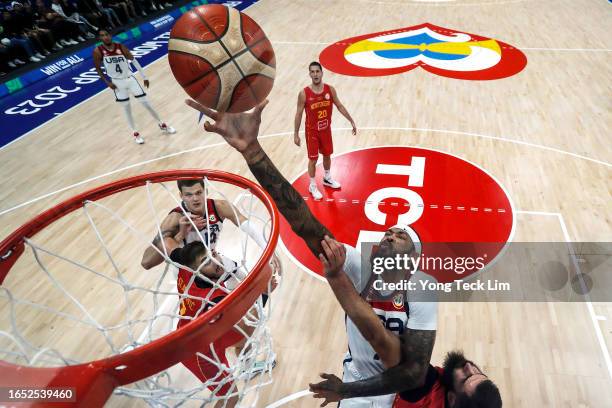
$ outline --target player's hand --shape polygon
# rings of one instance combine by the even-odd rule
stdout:
[[[352,134],[354,137],[357,133],[357,129],[355,124],[352,124]]]
[[[207,120],[204,124],[205,130],[219,134],[233,147],[237,150],[242,153],[246,152],[249,147],[258,146],[257,138],[261,121],[261,113],[269,101],[265,100],[256,106],[252,111],[239,113],[219,112],[204,106],[193,100],[186,100],[187,105],[203,113],[216,122],[212,123]]]
[[[110,89],[115,90],[117,88],[115,84],[111,82],[107,82],[107,85]]]
[[[146,80],[144,80],[144,84],[146,88],[149,88],[150,82],[148,79]]]
[[[299,136],[300,135],[296,134],[294,136],[294,143],[299,147],[301,145],[301,141]]]
[[[194,225],[198,230],[202,230],[206,225],[205,219],[201,216],[198,216],[191,214],[188,216],[184,216],[179,219],[179,228],[183,236],[184,236],[192,230]]]
[[[344,245],[326,235],[321,242],[324,254],[319,254],[319,260],[323,263],[325,275],[328,279],[337,277],[340,272],[341,272],[346,259],[346,249]]]
[[[343,383],[338,377],[332,374],[320,374],[324,381],[314,384],[309,384],[310,391],[314,393],[313,398],[323,398],[324,400],[320,407],[324,407],[328,404],[337,402],[343,399],[341,391]]]
[[[179,232],[183,238],[192,230],[193,226],[188,216],[184,216],[179,219]]]

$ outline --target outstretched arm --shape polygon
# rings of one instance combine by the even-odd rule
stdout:
[[[348,383],[344,383],[336,376],[329,374],[320,375],[325,380],[317,384],[310,384],[310,390],[315,393],[314,398],[325,398],[322,406],[344,399],[364,396],[385,395],[422,387],[424,384],[435,340],[436,330],[419,330],[407,329],[401,337],[401,347],[402,363],[386,370],[382,373],[364,380]]]
[[[353,284],[343,269],[346,258],[346,249],[344,245],[327,236],[321,243],[326,256],[320,255],[319,257],[324,266],[325,275],[336,298],[347,315],[356,326],[363,337],[372,347],[385,367],[392,367],[400,363],[401,358],[400,339],[397,335],[386,329],[372,308],[358,293]]]
[[[192,100],[188,100],[187,104],[215,121],[214,125],[207,121],[204,126],[207,131],[218,133],[233,147],[242,154],[252,173],[258,181],[271,196],[282,214],[290,225],[295,233],[303,239],[316,257],[322,252],[321,241],[325,235],[332,236],[328,229],[315,218],[300,195],[282,175],[275,166],[262,148],[257,139],[262,112],[268,101],[264,101],[251,112],[237,113],[217,112],[211,109],[207,108]]]
[[[332,95],[334,104],[335,104],[339,111],[350,123],[353,129],[352,130],[352,134],[356,136],[357,130],[355,123],[353,119],[347,110],[344,106],[340,101],[337,95],[336,91],[334,87],[330,86],[330,90]]]

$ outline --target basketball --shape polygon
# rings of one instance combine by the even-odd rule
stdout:
[[[174,76],[190,97],[205,106],[219,111],[238,112],[247,111],[265,99],[272,88],[275,75],[275,55],[270,42],[263,31],[253,19],[237,10],[223,5],[203,5],[195,8],[181,16],[172,28],[168,48],[169,63]]]

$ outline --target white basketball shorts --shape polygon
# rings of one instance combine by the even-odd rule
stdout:
[[[137,98],[145,96],[146,94],[144,90],[134,76],[130,76],[129,78],[121,79],[112,79],[112,83],[117,87],[114,91],[117,102],[123,102],[129,100],[129,94],[133,95]]]
[[[365,397],[361,397],[341,400],[338,406],[340,408],[391,408],[394,400],[395,394],[390,394],[388,395]],[[354,382],[366,379],[360,375],[350,358],[345,358],[343,366],[343,382]]]

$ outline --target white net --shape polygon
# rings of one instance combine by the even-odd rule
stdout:
[[[175,183],[148,183],[143,187],[117,193],[98,201],[85,201],[80,209],[63,217],[30,239],[25,239],[26,249],[0,287],[0,359],[15,364],[40,367],[78,364],[127,352],[156,340],[197,318],[231,292],[250,272],[264,251],[249,235],[259,232],[265,241],[270,240],[270,216],[262,202],[244,188],[204,179],[203,200],[225,201],[232,214],[224,220],[222,234],[218,229],[216,207],[203,206],[204,228],[198,230],[187,205],[182,203]],[[117,388],[109,402],[109,406],[136,406],[135,397],[151,406],[174,407],[178,406],[255,407],[260,387],[270,383],[275,360],[270,333],[266,324],[272,310],[273,298],[263,294],[234,327],[211,344],[202,344],[191,358],[138,382]],[[152,235],[165,236],[164,219],[173,207],[191,224],[193,233],[206,247],[205,256],[194,269],[170,260],[170,251],[164,239],[151,243]],[[146,270],[140,265],[143,252],[148,248],[163,260],[159,266]],[[280,281],[280,265],[275,258],[270,264],[273,274],[267,293],[271,293]],[[204,273],[206,265],[211,265],[219,275]],[[220,236],[216,242],[210,237],[216,233]]]

